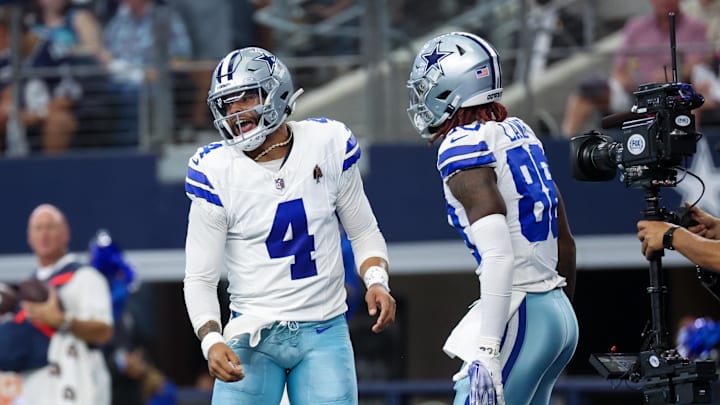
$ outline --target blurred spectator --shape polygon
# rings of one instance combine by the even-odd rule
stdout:
[[[699,64],[695,66],[692,72],[692,81],[701,94],[705,96],[706,103],[701,110],[704,111],[716,109],[711,114],[702,114],[703,117],[709,115],[709,120],[714,121],[718,121],[718,112],[717,108],[720,103],[720,81],[718,78],[720,63],[720,1],[714,0],[684,0],[681,5],[681,10],[686,13],[704,22],[707,26],[707,39],[712,51],[710,62],[707,64]],[[696,126],[700,125],[699,120],[696,120]]]
[[[112,374],[113,392],[112,404],[117,405],[174,405],[177,401],[176,387],[165,375],[148,361],[143,347],[147,342],[147,336],[143,336],[139,323],[137,311],[127,305],[138,287],[135,269],[125,260],[122,250],[106,230],[100,229],[90,243],[89,254],[91,264],[106,277],[109,283],[112,301],[115,332],[112,342],[104,348],[106,359]]]
[[[206,127],[212,121],[207,104],[207,87],[211,80],[216,61],[222,58],[226,53],[228,49],[232,49],[234,30],[240,30],[246,33],[245,40],[249,41],[248,45],[253,45],[253,27],[251,7],[246,0],[239,0],[230,2],[223,0],[175,0],[173,5],[186,23],[194,52],[193,59],[202,63],[187,71],[193,83],[194,92],[190,100],[190,115],[188,125],[183,129],[192,131],[189,135],[194,137],[196,130]],[[209,25],[208,21],[214,22]]]
[[[147,360],[144,349],[137,347],[116,357],[120,369],[126,377],[138,383],[141,389],[141,404],[150,405],[174,405],[178,403],[177,392],[177,388],[173,382],[158,369]],[[132,405],[133,403],[125,401],[113,402],[118,405]]]
[[[321,35],[316,35],[311,40],[314,45],[313,49],[318,52],[327,51],[332,55],[357,54],[360,50],[359,32],[360,24],[360,15],[353,12],[350,8],[356,3],[352,0],[307,0],[305,4],[306,15],[305,19],[306,23],[313,24],[323,23],[332,26],[338,25],[330,32],[326,32]],[[338,30],[346,30],[346,33],[340,33],[336,36],[331,35]],[[352,29],[358,30],[355,36],[350,33]]]
[[[713,48],[717,59],[720,49],[720,1],[714,0],[683,0],[681,3],[681,11],[705,23],[707,27],[707,37],[708,41]]]
[[[597,77],[585,78],[580,82],[575,92],[568,97],[565,114],[562,125],[563,136],[569,138],[579,134],[590,115],[598,111],[604,114],[629,111],[634,101],[633,93],[640,84],[665,82],[671,80],[671,57],[669,49],[669,12],[676,12],[676,30],[678,61],[678,80],[689,82],[694,66],[709,62],[709,47],[706,37],[706,27],[704,23],[679,12],[679,0],[650,0],[654,14],[635,17],[629,20],[623,29],[623,37],[621,46],[614,58],[610,79]]]
[[[71,0],[35,0],[29,16],[31,30],[39,36],[52,42],[53,53],[62,55],[101,57],[102,52],[101,29],[99,23],[93,13],[86,9],[73,7]]]
[[[110,288],[112,298],[113,310],[113,319],[120,320],[125,309],[127,301],[130,294],[136,287],[136,273],[130,264],[124,259],[122,251],[118,245],[106,230],[101,229],[91,241],[89,247],[90,264],[104,275],[108,281]]]
[[[19,91],[20,107],[20,121],[27,129],[31,141],[37,133],[40,138],[39,147],[46,152],[53,153],[64,151],[70,146],[79,124],[78,118],[83,118],[82,85],[72,74],[70,66],[79,63],[94,63],[102,55],[99,24],[90,11],[73,9],[68,0],[37,0],[29,16],[29,27],[23,26],[20,42],[20,52],[23,68],[56,68],[59,74],[53,75],[27,76],[21,79]],[[2,69],[2,94],[0,98],[0,130],[4,139],[8,119],[13,107],[13,87],[8,85],[11,80],[9,42],[9,13],[3,9],[0,13],[0,46],[3,50],[0,65]]]
[[[111,343],[106,347],[105,354],[112,378],[113,390],[112,405],[120,405],[175,404],[177,400],[176,386],[160,369],[153,364],[151,349],[154,343],[152,325],[146,325],[152,322],[152,315],[148,314],[148,309],[154,305],[147,295],[152,294],[152,289],[148,284],[140,286],[127,297],[127,305],[120,317],[115,320],[116,333]]]
[[[50,204],[42,204],[34,209],[28,220],[27,240],[38,262],[38,266],[26,288],[27,295],[20,286],[21,308],[15,319],[17,325],[29,323],[50,340],[44,346],[38,341],[37,349],[42,351],[44,363],[29,369],[25,363],[17,371],[23,371],[23,404],[59,404],[69,400],[78,405],[101,405],[110,403],[110,382],[107,368],[99,347],[109,342],[113,335],[111,304],[109,290],[105,279],[92,267],[78,262],[74,255],[68,253],[70,230],[64,215],[60,210]],[[25,340],[32,339],[29,335],[15,343],[7,341],[10,329],[3,329],[1,336],[5,348],[27,345]],[[43,284],[48,296],[43,297],[38,293]],[[5,356],[14,350],[4,349]]]
[[[73,4],[79,7],[82,7],[91,10],[97,17],[103,25],[109,20],[112,15],[114,15],[116,10],[118,6],[118,0],[72,0]]]
[[[223,57],[229,49],[236,49],[251,46],[257,46],[267,49],[272,49],[272,34],[267,27],[256,24],[254,20],[255,11],[268,5],[271,0],[207,0],[203,1],[191,0],[175,0],[172,4],[186,23],[194,52],[192,61],[199,62],[188,70],[194,89],[189,112],[189,121],[180,135],[185,140],[192,140],[199,130],[211,130],[214,134],[215,128],[207,125],[213,121],[207,106],[207,87],[211,80],[216,61]],[[212,25],[207,23],[213,21]]]
[[[103,348],[104,353],[112,379],[112,405],[143,405],[141,382],[137,379],[126,374],[128,351],[135,346],[135,338],[133,332],[134,321],[125,310],[127,302],[136,279],[135,272],[128,262],[124,259],[122,251],[106,230],[99,230],[89,245],[89,259],[91,264],[103,274],[108,281],[110,289],[115,332],[112,341]]]
[[[233,15],[243,20],[237,23],[233,24],[233,48],[237,49],[252,46],[258,46],[262,48],[271,50],[274,49],[273,42],[273,34],[270,27],[255,22],[255,15],[256,11],[270,6],[274,0],[241,0],[232,2]]]
[[[118,112],[122,119],[118,132],[117,142],[123,144],[135,144],[138,138],[138,104],[141,86],[146,82],[152,83],[158,79],[158,71],[155,67],[164,60],[158,59],[167,56],[170,69],[177,69],[192,56],[192,47],[186,26],[179,14],[166,6],[157,6],[150,0],[122,0],[115,14],[108,23],[103,34],[103,42],[110,55],[107,65],[113,76],[117,94],[120,101],[120,108]],[[190,93],[185,86],[191,82],[176,70],[172,79],[173,85],[183,87],[175,91],[176,105],[189,105],[177,97]],[[175,116],[188,116],[180,112],[176,111]],[[206,22],[212,26],[212,21]]]
[[[171,9],[163,10],[168,12],[169,27],[158,27],[153,24],[160,19],[158,8],[154,5],[152,0],[122,0],[115,14],[108,23],[103,32],[103,42],[110,54],[114,63],[124,64],[127,68],[144,70],[145,77],[151,80],[156,73],[151,70],[152,65],[158,63],[155,46],[156,32],[163,28],[168,28],[166,39],[170,65],[176,65],[181,61],[189,60],[192,55],[192,47],[186,26],[180,15]]]
[[[282,0],[271,1],[267,7],[259,7],[254,20],[272,31],[275,53],[302,57],[341,56],[356,55],[360,54],[361,18],[364,13],[364,2],[357,2],[350,0]],[[352,67],[345,63],[338,64],[331,62],[300,66],[293,69],[293,74],[306,86],[312,87],[324,84],[330,79]]]
[[[98,103],[107,102],[101,98],[106,95],[105,76],[100,67],[100,62],[106,58],[106,51],[102,49],[101,27],[95,15],[89,9],[75,6],[72,0],[35,0],[28,16],[28,21],[31,31],[50,44],[49,51],[53,58],[61,59],[57,77],[65,84],[59,87],[67,98],[72,98],[71,112],[75,122],[72,138],[72,146],[92,145],[102,141],[98,140],[99,133],[98,128],[104,128],[104,122],[96,123],[105,120],[107,111],[98,107]],[[75,66],[93,67],[97,69],[96,74],[83,73],[74,75],[73,70]],[[54,67],[53,63],[47,63],[37,67]],[[48,131],[58,125],[47,124]]]

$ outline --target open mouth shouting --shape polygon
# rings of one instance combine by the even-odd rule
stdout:
[[[243,116],[245,117],[239,117],[235,123],[234,128],[236,135],[241,135],[249,132],[258,127],[259,117]]]

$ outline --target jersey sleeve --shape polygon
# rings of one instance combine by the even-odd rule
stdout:
[[[337,202],[337,210],[343,222],[348,222],[348,226],[353,227],[356,225],[361,228],[375,220],[364,190],[358,163],[361,155],[361,149],[357,140],[353,133],[341,123],[337,123],[343,127],[344,151],[342,155],[343,162],[338,185],[339,190]],[[354,230],[345,228],[348,234],[352,234]]]
[[[219,163],[217,153],[212,151],[222,146],[222,143],[213,143],[200,148],[189,160],[185,184],[186,195],[192,201],[189,214],[185,248],[186,264],[184,282],[184,294],[187,311],[195,332],[208,321],[214,321],[221,325],[219,304],[217,296],[217,285],[223,269],[222,262],[227,232],[228,217],[221,196],[220,189],[222,185],[213,175],[213,168]],[[211,158],[206,155],[216,153]]]
[[[358,270],[363,262],[370,257],[379,257],[388,262],[387,246],[384,237],[379,228],[368,199],[364,191],[360,172],[357,166],[353,166],[342,173],[340,190],[337,202],[337,210],[338,216],[347,235],[351,242],[357,261]]]
[[[345,172],[356,163],[359,161],[361,154],[361,149],[359,144],[354,134],[346,127],[347,137],[345,147],[345,151],[343,163],[343,173]]]
[[[492,127],[488,125],[477,124],[476,126],[468,127],[460,127],[450,132],[441,145],[438,151],[437,167],[443,179],[447,180],[454,174],[461,171],[479,167],[495,167],[496,163],[496,158],[491,148],[492,142],[489,141],[488,133]]]
[[[223,208],[224,206],[218,190],[216,189],[217,181],[211,181],[210,167],[203,158],[214,149],[223,145],[222,143],[213,143],[200,148],[197,151],[189,160],[185,182],[185,190],[186,194],[193,202],[198,201],[202,203],[208,203],[217,207]]]
[[[200,200],[194,200],[190,208],[185,249],[186,261],[185,276],[183,282],[186,308],[195,332],[208,321],[215,321],[220,324],[220,312],[217,294],[217,287],[223,267],[223,258],[227,232],[227,221],[213,205],[205,203]]]

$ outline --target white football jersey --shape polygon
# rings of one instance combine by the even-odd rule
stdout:
[[[185,191],[196,206],[213,213],[206,218],[218,218],[217,223],[209,227],[208,237],[215,237],[219,231],[225,233],[224,263],[228,273],[231,310],[269,320],[304,321],[325,320],[346,312],[343,263],[341,254],[339,223],[336,213],[338,196],[346,182],[343,175],[357,170],[356,162],[360,156],[360,149],[355,137],[345,125],[339,122],[322,118],[288,123],[293,133],[293,143],[286,160],[277,171],[255,162],[243,153],[220,142],[210,144],[202,148],[190,159]],[[193,266],[214,270],[213,252],[204,257],[201,249],[193,246],[203,246],[203,227],[192,228],[192,214],[188,235],[188,271],[200,274]]]
[[[439,148],[437,166],[441,174],[448,211],[448,222],[458,230],[480,266],[483,262],[476,245],[483,242],[472,240],[467,216],[464,207],[453,195],[447,184],[448,179],[458,171],[480,167],[492,167],[497,175],[497,184],[506,206],[506,218],[512,241],[514,256],[513,290],[535,292],[547,291],[565,284],[565,279],[556,272],[557,257],[557,214],[558,198],[542,144],[528,125],[518,118],[510,117],[503,122],[476,123],[455,128],[445,138]]]

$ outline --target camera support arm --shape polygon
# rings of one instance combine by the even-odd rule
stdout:
[[[662,266],[662,257],[664,254],[663,250],[657,250],[649,261],[649,284],[647,291],[650,297],[651,308],[652,326],[649,348],[661,351],[669,349],[669,336],[666,324],[666,300],[668,290],[666,284],[666,278]],[[659,192],[659,187],[651,186],[646,188],[645,200],[646,204],[645,208],[642,212],[642,219],[649,220],[665,220],[666,216],[664,210],[660,205],[661,198]]]

